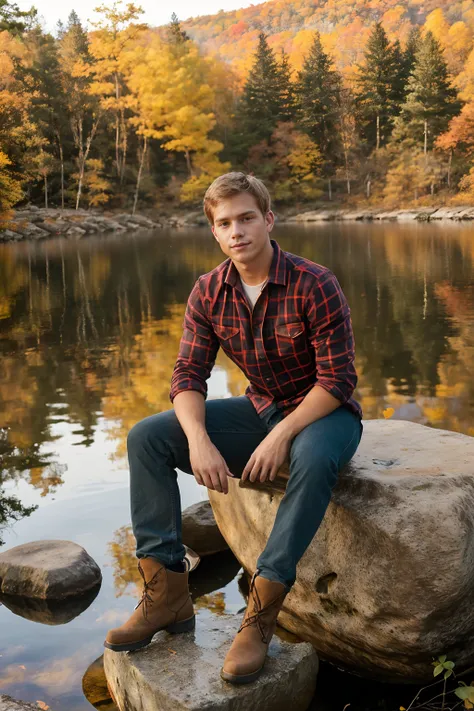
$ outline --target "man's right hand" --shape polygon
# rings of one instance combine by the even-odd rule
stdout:
[[[219,451],[206,435],[205,437],[189,444],[190,461],[193,473],[198,484],[205,486],[209,489],[226,494],[228,493],[228,478],[233,476]]]

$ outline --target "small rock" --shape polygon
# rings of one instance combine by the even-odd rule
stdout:
[[[59,600],[72,596],[79,596],[97,586],[102,578],[100,568],[81,546],[73,542],[58,540],[45,540],[25,544],[15,547],[0,554],[0,592],[12,595],[18,595],[35,598]]]
[[[83,228],[76,225],[71,226],[66,232],[67,237],[81,237],[85,235],[87,231]]]
[[[183,542],[202,557],[214,554],[228,549],[228,546],[217,525],[211,505],[209,501],[201,501],[185,509],[182,516],[182,532]]]
[[[0,241],[19,241],[23,239],[23,235],[22,234],[6,229],[8,230],[0,231]]]
[[[160,631],[148,647],[133,653],[118,653],[105,649],[104,666],[107,680],[117,704],[121,711],[238,711],[253,709],[260,711],[303,711],[307,709],[315,691],[319,663],[317,655],[311,644],[286,642],[275,635],[271,642],[264,670],[255,683],[237,686],[229,684],[220,678],[220,671],[226,654],[239,627],[242,615],[214,615],[204,623],[198,614],[196,632],[172,636]]]
[[[39,706],[25,702],[16,700],[9,696],[5,695],[0,695],[0,711],[38,711]]]

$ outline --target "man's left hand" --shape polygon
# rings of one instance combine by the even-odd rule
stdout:
[[[273,482],[279,470],[287,458],[289,453],[291,442],[291,438],[280,430],[279,431],[278,426],[271,431],[254,451],[249,460],[243,472],[241,479],[244,481],[248,479],[252,482],[259,481],[264,483],[267,479]]]

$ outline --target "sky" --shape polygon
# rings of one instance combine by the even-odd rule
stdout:
[[[180,20],[199,15],[214,14],[221,9],[230,10],[257,4],[264,0],[256,0],[252,3],[247,0],[202,0],[198,3],[192,0],[175,0],[169,3],[164,0],[134,0],[135,4],[143,7],[144,13],[141,20],[153,26],[168,23],[173,11],[177,14]],[[94,20],[93,8],[103,4],[108,4],[108,0],[63,0],[59,3],[55,0],[17,0],[18,6],[22,9],[29,9],[33,4],[43,19],[46,30],[53,31],[59,18],[64,22],[73,8],[85,23],[88,19]],[[124,0],[125,3],[132,0]]]

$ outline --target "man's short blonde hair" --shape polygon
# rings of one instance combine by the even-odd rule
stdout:
[[[259,179],[254,176],[246,174],[242,172],[231,172],[220,176],[214,180],[207,190],[203,202],[203,206],[205,214],[210,224],[214,225],[214,210],[220,201],[242,193],[247,193],[251,195],[255,198],[260,211],[265,216],[271,207],[271,200],[270,195],[264,183]]]

